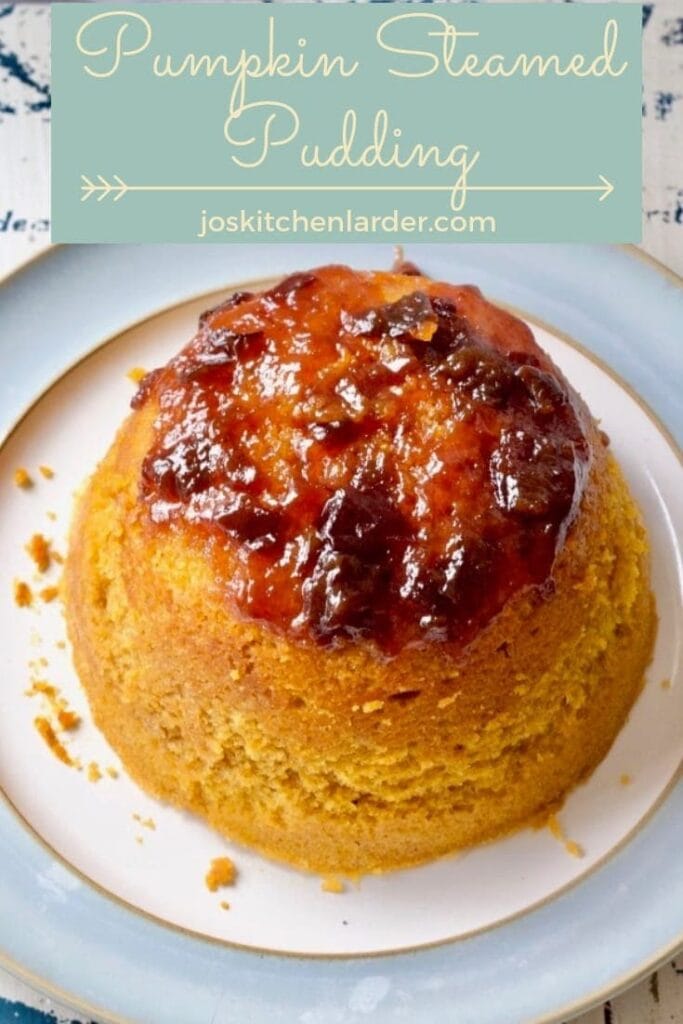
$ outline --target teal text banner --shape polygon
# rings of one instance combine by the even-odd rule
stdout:
[[[53,5],[53,125],[52,212],[54,241],[195,241],[199,242],[355,240],[636,242],[641,232],[641,7],[633,4],[136,4],[64,4]]]

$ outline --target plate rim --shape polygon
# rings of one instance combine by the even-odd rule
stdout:
[[[571,1003],[548,1015],[536,1016],[527,1020],[524,1024],[566,1024],[580,1015],[590,1011],[605,1001],[619,996],[644,980],[650,975],[672,960],[683,947],[683,938],[663,951],[659,950],[654,959],[638,970],[637,974],[630,974],[617,982],[614,987],[610,985],[603,990],[596,990],[586,1003],[579,1004]],[[46,981],[7,956],[0,949],[0,967],[15,978],[56,1002],[91,1019],[90,1024],[139,1024],[133,1018],[116,1014],[54,985]]]

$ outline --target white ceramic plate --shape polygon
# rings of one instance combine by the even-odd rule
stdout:
[[[273,864],[223,840],[196,819],[151,801],[121,773],[115,781],[105,771],[119,762],[89,720],[85,699],[64,648],[64,624],[58,602],[19,610],[13,601],[12,580],[25,578],[36,590],[51,580],[35,581],[24,546],[33,532],[46,533],[63,552],[74,492],[106,450],[127,409],[133,386],[126,374],[133,366],[150,368],[166,361],[192,335],[198,314],[226,292],[222,290],[165,310],[119,333],[60,378],[40,397],[0,449],[0,558],[5,584],[0,593],[0,630],[4,643],[3,713],[0,717],[0,783],[16,814],[7,816],[5,828],[29,841],[26,825],[48,845],[47,864],[34,878],[32,900],[41,907],[60,900],[68,917],[73,896],[85,891],[111,912],[113,904],[90,890],[86,878],[127,905],[114,908],[136,929],[156,928],[139,910],[166,924],[159,933],[188,948],[211,948],[211,956],[235,957],[235,947],[320,958],[337,956],[337,981],[355,957],[384,954],[379,962],[397,965],[405,958],[385,954],[411,950],[411,960],[426,967],[434,945],[452,957],[480,937],[513,934],[537,906],[550,913],[565,899],[608,870],[616,854],[673,791],[683,736],[683,681],[680,677],[683,495],[681,463],[670,439],[643,405],[607,369],[558,334],[530,320],[537,337],[584,396],[608,433],[646,519],[652,543],[653,575],[660,619],[656,651],[645,689],[609,755],[589,780],[571,795],[559,817],[567,835],[584,849],[584,857],[572,857],[547,830],[525,830],[512,837],[421,868],[350,882],[341,896],[322,892],[317,878]],[[32,725],[42,699],[25,695],[31,678],[53,682],[85,721],[67,745],[85,767],[82,773],[66,767],[50,753]],[[226,852],[240,869],[238,886],[228,892],[209,894],[202,881],[210,859]],[[453,268],[443,269],[445,249],[423,249],[417,260],[436,276],[482,281],[456,252]],[[52,299],[75,303],[81,288],[58,271],[74,258],[63,251],[50,256]],[[263,274],[311,264],[310,248],[290,247],[290,263],[271,259],[267,249],[249,247]],[[246,277],[234,255],[216,280],[216,259],[200,248],[209,284],[239,285]],[[390,251],[354,246],[332,256],[362,265],[387,265]],[[491,297],[526,306],[524,289],[502,280],[487,289]],[[384,1005],[394,983],[383,972],[364,995],[368,1006]],[[110,293],[106,270],[119,253],[95,248],[80,254],[101,264],[99,287]],[[12,474],[18,465],[30,468],[37,484],[27,492],[12,486]],[[134,289],[140,297],[147,278],[139,249],[129,249],[138,263]],[[87,781],[87,764],[95,761],[105,775],[97,784]],[[45,481],[36,470],[40,463],[53,467],[56,477]],[[230,945],[210,947],[185,932]],[[625,257],[610,250],[587,250],[612,259]],[[486,1016],[485,1020],[523,1020],[524,1016]],[[118,326],[130,320],[122,300]],[[176,301],[197,289],[180,287]],[[90,349],[104,340],[101,333],[90,338]],[[577,992],[586,989],[584,977],[577,979]],[[106,995],[103,1008],[118,1010]],[[146,986],[136,1006],[145,1008]],[[177,248],[159,250],[166,260]],[[152,818],[154,830],[139,821]],[[226,896],[231,910],[220,908]]]

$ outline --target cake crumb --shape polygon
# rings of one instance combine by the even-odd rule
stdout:
[[[56,599],[59,594],[59,588],[56,586],[49,586],[44,588],[40,592],[40,596],[43,602],[50,603]]]
[[[230,908],[230,903],[226,901],[221,901],[220,904],[220,908],[224,910],[229,910]]]
[[[546,824],[554,838],[559,839],[564,839],[564,834],[560,824],[555,814],[550,814],[546,820]]]
[[[42,716],[39,716],[34,719],[34,725],[37,730],[53,754],[61,761],[68,766],[73,767],[74,763],[67,750],[58,739],[52,726],[48,719]]]
[[[14,600],[16,605],[21,608],[31,606],[33,601],[33,595],[29,584],[24,581],[14,581]]]
[[[238,670],[234,669],[230,671],[230,677],[232,681],[238,681],[240,678],[240,674]]]
[[[44,680],[33,680],[31,687],[26,693],[29,696],[34,696],[38,694],[45,696],[50,703],[56,702],[58,692],[56,687]]]
[[[236,870],[233,862],[229,857],[223,856],[212,860],[208,871],[205,877],[205,883],[207,888],[212,892],[216,891],[221,887],[233,885],[236,877]]]
[[[380,710],[384,707],[384,701],[380,700],[376,700],[365,702],[362,706],[362,712],[368,714]]]
[[[345,887],[342,881],[336,877],[330,876],[322,879],[321,884],[321,890],[324,892],[338,894],[345,892]]]
[[[142,835],[138,835],[136,836],[135,837],[135,841],[140,845],[144,844],[144,839]]]
[[[62,730],[67,731],[73,731],[81,724],[81,718],[77,713],[68,709],[60,709],[57,716],[59,724]]]
[[[437,704],[438,709],[442,710],[443,709],[454,703],[458,695],[459,694],[453,694],[453,695],[440,699]]]
[[[57,649],[61,650],[65,650],[66,648],[66,642],[63,640],[59,640],[61,641],[57,641],[55,645]]]
[[[49,543],[41,533],[36,533],[31,538],[26,548],[27,552],[34,562],[37,569],[41,574],[47,572],[51,565],[53,553],[51,551]]]
[[[14,482],[16,486],[22,489],[30,489],[33,485],[33,481],[27,470],[23,467],[18,467],[14,473]]]
[[[584,850],[578,843],[572,840],[568,839],[555,813],[548,815],[546,822],[547,826],[553,837],[562,842],[567,853],[574,857],[579,858],[584,857]]]
[[[53,715],[57,720],[60,729],[64,731],[73,731],[81,724],[81,718],[77,713],[70,709],[67,700],[62,697],[58,688],[44,679],[32,679],[30,688],[24,692],[30,697],[39,696],[44,697]],[[47,660],[41,657],[40,664],[47,666]]]
[[[89,763],[87,771],[87,777],[89,782],[94,783],[100,781],[103,776],[97,763],[93,761]]]
[[[119,773],[117,769],[111,766],[106,767],[106,772],[109,777],[113,779],[117,779],[119,777]]]
[[[46,513],[47,518],[52,522],[55,522],[57,519],[57,513],[49,509]]]
[[[151,817],[143,818],[138,814],[134,813],[131,817],[142,826],[149,829],[153,831],[156,830],[156,825],[154,821]]]
[[[622,786],[628,786],[632,781],[632,776],[627,773],[621,773],[619,781]]]
[[[54,470],[50,466],[46,465],[41,465],[38,467],[40,473],[45,479],[50,480],[54,478],[55,474]]]
[[[126,377],[132,382],[138,385],[147,374],[147,372],[144,368],[137,366],[133,367],[127,372]]]
[[[661,685],[660,683],[662,690],[666,691],[671,689],[671,682],[669,678],[662,680]]]

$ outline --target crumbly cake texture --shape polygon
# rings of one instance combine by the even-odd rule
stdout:
[[[64,577],[67,621],[77,667],[96,721],[134,778],[151,794],[198,813],[218,830],[271,856],[326,875],[385,870],[422,862],[504,833],[551,809],[604,758],[641,688],[653,643],[656,619],[648,578],[648,547],[640,516],[607,444],[588,412],[519,321],[485,302],[476,290],[437,284],[413,273],[361,274],[342,267],[314,271],[311,296],[283,291],[266,301],[250,297],[209,316],[180,364],[142,382],[137,405],[78,501]],[[328,448],[314,465],[316,489],[299,521],[313,528],[309,559],[301,573],[273,571],[293,537],[291,520],[267,520],[268,531],[253,530],[273,486],[262,488],[254,514],[216,521],[216,492],[236,480],[227,473],[199,474],[201,487],[150,472],[150,458],[180,465],[169,445],[171,400],[198,403],[204,383],[185,391],[174,379],[189,360],[230,351],[249,317],[262,336],[249,358],[271,367],[258,378],[272,391],[287,384],[268,341],[267,304],[277,337],[296,336],[297,303],[333,309],[341,280],[353,328],[341,340],[353,365],[355,339],[391,347],[385,361],[408,376],[382,384],[382,399],[401,386],[416,439],[398,477],[440,448],[422,413],[433,385],[436,406],[465,383],[450,407],[476,465],[456,464],[421,491],[420,515],[402,501],[419,490],[372,478],[401,514],[381,543],[367,529],[369,591],[358,586],[364,546],[354,546],[363,507],[338,536],[320,498],[347,487],[369,445],[377,449],[378,429],[341,426],[345,407],[335,407],[334,443],[319,419],[293,430],[289,406],[279,432],[292,440],[310,428]],[[457,582],[438,599],[425,588],[412,591],[381,563],[399,555],[414,579],[422,568],[442,589],[474,549],[479,553],[463,581],[472,615],[458,598]],[[302,447],[291,441],[289,458],[274,464],[250,448],[257,469],[284,487],[301,471]],[[524,370],[529,400],[497,386],[510,367]],[[442,524],[448,507],[465,544],[452,562]],[[258,613],[230,583],[257,573]],[[285,406],[266,405],[262,414],[268,434]],[[305,587],[321,577],[324,600],[305,602]],[[418,542],[430,508],[439,512],[421,548]],[[491,371],[484,383],[470,380],[484,362]],[[438,376],[445,352],[456,375]],[[308,397],[315,397],[319,378],[308,375]],[[213,515],[187,516],[191,507],[211,508]],[[480,346],[483,358],[453,355]],[[527,437],[517,446],[508,440],[516,428]],[[270,579],[270,606],[258,586]],[[358,328],[363,312],[382,310]],[[399,414],[388,404],[385,424]],[[377,389],[368,415],[377,416]],[[222,330],[223,348],[210,342]],[[503,562],[488,549],[503,547]],[[530,443],[541,432],[549,442]]]
[[[210,892],[215,892],[220,888],[234,885],[237,875],[236,869],[232,860],[226,856],[221,856],[212,860],[208,871],[205,876],[205,885]]]

